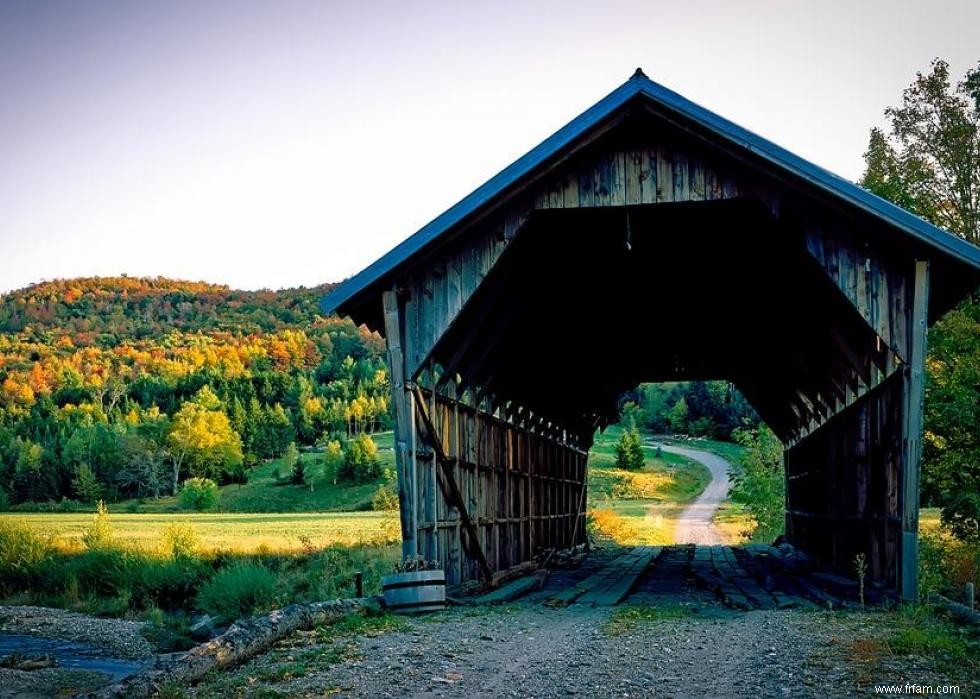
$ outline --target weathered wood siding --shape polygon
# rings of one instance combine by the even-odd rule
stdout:
[[[876,371],[875,384],[889,374],[902,362],[907,362],[910,355],[910,314],[912,289],[910,281],[913,271],[910,264],[894,260],[879,248],[869,245],[866,241],[858,242],[846,231],[829,226],[821,229],[812,229],[807,232],[807,248],[879,337],[885,350],[884,370]]]
[[[787,484],[787,536],[790,541],[830,563],[844,574],[853,574],[854,557],[861,552],[869,558],[869,577],[898,590],[905,599],[917,598],[918,515],[928,296],[928,265],[925,261],[901,262],[868,242],[858,243],[850,232],[827,225],[806,231],[807,249],[874,332],[874,347],[844,347],[848,360],[834,379],[847,389],[829,420],[805,430],[786,452]]]
[[[796,445],[787,450],[785,456],[787,484],[787,537],[791,542],[831,565],[845,575],[852,576],[854,557],[863,552],[868,558],[870,578],[895,586],[902,525],[901,508],[903,392],[903,373],[894,374]]]
[[[458,485],[467,512],[477,527],[479,547],[492,570],[502,570],[525,561],[539,550],[570,547],[585,540],[586,452],[566,445],[554,437],[535,433],[524,427],[458,400],[422,389],[444,453],[451,459],[452,477]],[[420,428],[416,436],[414,481],[417,554],[443,564],[451,584],[482,577],[475,555],[466,555],[467,535],[463,530],[460,511],[445,495],[445,484],[428,437]]]

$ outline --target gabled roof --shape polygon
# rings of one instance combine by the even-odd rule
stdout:
[[[800,178],[819,190],[847,204],[874,216],[903,233],[973,269],[980,270],[980,249],[897,206],[700,106],[650,79],[639,68],[631,78],[523,156],[363,270],[340,284],[321,302],[325,312],[344,312],[349,302],[389,275],[407,260],[442,237],[627,104],[635,99],[647,99],[657,107],[699,127],[728,143],[751,153],[790,175]]]

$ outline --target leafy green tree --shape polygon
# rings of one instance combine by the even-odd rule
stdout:
[[[264,411],[263,418],[263,436],[264,456],[272,458],[282,455],[288,446],[295,438],[294,430],[289,415],[281,404],[277,403]]]
[[[103,488],[101,484],[90,467],[86,464],[79,465],[79,468],[72,484],[74,492],[80,501],[88,503],[94,503],[100,500]]]
[[[116,473],[116,481],[122,489],[139,496],[148,494],[158,498],[166,480],[165,468],[166,452],[165,442],[158,441],[159,437],[154,438],[148,431],[138,429],[128,432],[122,439],[122,449],[125,456],[124,464]]]
[[[231,402],[229,413],[229,419],[233,428],[241,436],[243,450],[243,454],[247,454],[254,453],[252,426],[247,413],[241,400],[236,395]]]
[[[980,100],[980,65],[966,73],[965,78],[953,87],[950,80],[948,63],[936,58],[927,74],[920,73],[904,92],[902,105],[885,110],[891,127],[890,135],[873,128],[865,157],[867,169],[860,182],[864,187],[904,207],[976,245],[980,245]]]
[[[295,485],[305,485],[307,480],[307,470],[301,458],[298,450],[296,444],[291,442],[287,447],[282,458],[281,470],[289,475],[291,482]],[[310,478],[310,484],[312,489],[312,478]]]
[[[296,463],[299,462],[300,457],[298,449],[295,443],[291,442],[286,448],[281,459],[281,467],[286,473],[291,472]]]
[[[616,464],[618,468],[629,470],[641,470],[645,464],[644,454],[640,435],[638,430],[634,427],[626,428],[615,446]]]
[[[924,501],[941,504],[943,523],[960,539],[980,544],[980,302],[963,303],[944,317],[930,330],[924,442],[924,463],[922,477],[922,494]]]
[[[682,396],[673,405],[670,409],[667,415],[667,421],[671,429],[675,432],[682,432],[686,429],[688,414],[688,406],[686,398]]]
[[[291,484],[301,486],[306,485],[307,479],[306,472],[307,470],[304,464],[301,460],[297,460],[292,467],[290,474]],[[312,490],[312,479],[310,485]]]
[[[728,440],[732,438],[732,431],[739,427],[753,426],[758,423],[758,417],[747,401],[733,385],[725,381],[698,381],[694,382],[670,382],[659,384],[641,384],[635,391],[635,400],[641,409],[637,421],[655,434],[662,434],[670,431],[683,432],[717,439]]]
[[[14,489],[16,499],[20,501],[41,501],[53,499],[57,492],[57,478],[51,465],[45,458],[45,450],[43,446],[32,441],[17,437],[14,443],[14,449],[16,456],[14,471]]]
[[[861,181],[862,186],[974,244],[980,244],[980,63],[954,86],[951,82],[947,62],[936,59],[927,74],[919,73],[904,94],[901,105],[885,111],[890,121],[890,134],[873,128],[865,158],[867,169]],[[980,290],[936,323],[929,332],[922,485],[923,501],[942,506],[942,521],[960,538],[980,542],[980,410]]]
[[[638,404],[632,400],[627,400],[622,405],[620,409],[620,424],[628,427],[635,428],[642,420],[642,410]]]
[[[110,481],[113,474],[123,465],[125,456],[121,446],[122,429],[104,422],[89,422],[76,428],[65,444],[63,450],[63,459],[66,465],[77,468],[84,464],[90,467],[96,476],[104,483]]]
[[[739,468],[731,478],[730,498],[734,501],[745,505],[756,525],[752,535],[753,540],[769,542],[783,532],[785,524],[785,481],[783,461],[783,447],[773,432],[764,426],[754,429],[736,429],[736,441],[746,448]]]

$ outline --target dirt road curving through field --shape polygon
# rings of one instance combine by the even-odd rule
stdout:
[[[712,479],[701,494],[689,505],[684,509],[677,521],[675,532],[675,543],[691,543],[707,545],[716,545],[725,543],[724,539],[713,523],[713,517],[718,508],[727,498],[729,487],[728,478],[731,466],[726,460],[713,453],[701,450],[675,446],[661,445],[664,451],[687,457],[701,463],[709,469]]]

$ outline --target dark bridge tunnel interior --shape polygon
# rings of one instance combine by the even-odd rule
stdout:
[[[803,414],[830,415],[833,409],[805,397],[812,385],[842,393],[846,389],[828,378],[855,361],[862,372],[872,368],[856,358],[877,352],[876,335],[808,253],[803,235],[780,224],[757,199],[610,208],[535,211],[431,354],[449,379],[460,379],[461,388],[479,387],[485,396],[502,395],[576,432],[590,434],[596,427],[616,418],[617,397],[640,382],[712,379],[732,380],[781,439],[789,439]]]

